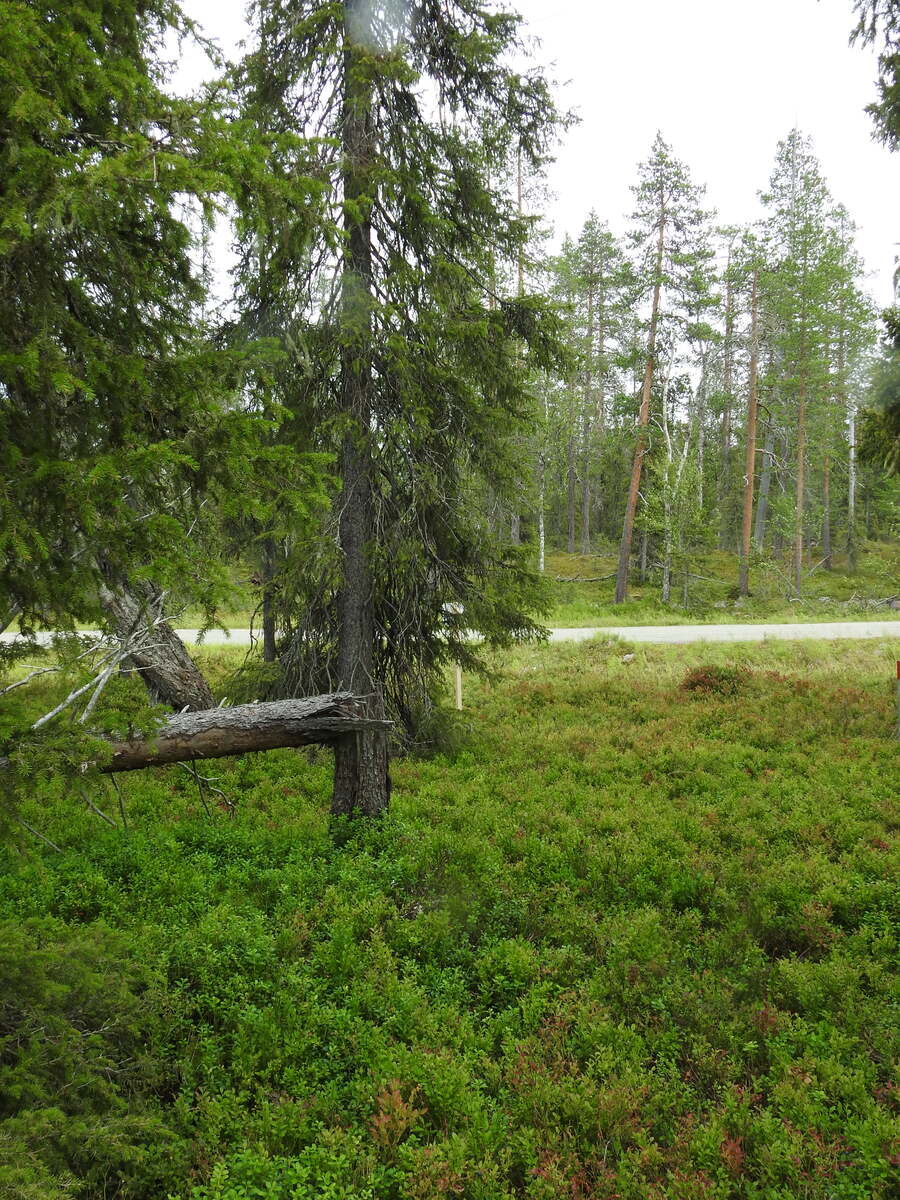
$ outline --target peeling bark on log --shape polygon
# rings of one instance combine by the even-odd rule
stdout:
[[[150,583],[144,581],[126,585],[120,582],[100,587],[100,602],[119,636],[128,637],[144,626],[148,626],[146,645],[137,647],[127,662],[141,675],[153,703],[164,703],[177,710],[186,708],[195,711],[213,708],[215,703],[210,687],[170,624],[156,619],[160,616],[160,598]]]
[[[138,737],[125,742],[114,743],[112,760],[101,768],[102,773],[116,773],[181,762],[187,762],[311,744],[334,744],[363,730],[386,732],[393,723],[368,717],[368,699],[348,693],[336,693],[321,696],[174,714],[150,738]]]

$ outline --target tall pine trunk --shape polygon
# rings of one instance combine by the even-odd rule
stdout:
[[[806,378],[804,369],[799,385],[796,460],[796,503],[794,529],[793,562],[794,587],[797,598],[801,595],[803,575],[804,525],[805,482],[806,424]]]
[[[574,434],[570,434],[567,447],[567,548],[569,553],[574,555],[576,547],[576,447]]]
[[[751,307],[751,351],[748,396],[745,469],[743,485],[743,504],[739,580],[739,596],[749,595],[749,567],[754,489],[758,400],[758,272],[754,271],[752,282]]]
[[[545,570],[545,548],[546,544],[545,521],[545,504],[546,476],[545,457],[542,449],[539,458],[538,518],[537,525],[538,549],[538,571],[543,574]]]
[[[341,312],[340,407],[346,424],[339,455],[341,483],[339,538],[343,561],[338,603],[338,685],[342,690],[371,697],[370,716],[383,718],[383,702],[374,675],[373,583],[370,556],[373,539],[371,426],[374,383],[372,364],[372,310],[374,301],[371,223],[369,219],[377,145],[371,87],[360,68],[366,52],[354,39],[369,20],[365,15],[366,0],[346,0],[344,7],[343,107],[342,134],[345,247],[343,261]],[[388,807],[387,742],[384,734],[364,730],[342,740],[335,747],[335,775],[331,810],[333,815],[375,815]]]
[[[776,455],[773,467],[774,480],[781,498],[787,494],[786,466],[789,449],[789,443],[788,434],[783,431],[776,437]],[[782,523],[778,522],[775,527],[772,540],[772,554],[779,560],[783,557],[785,540],[785,531]],[[790,545],[793,565],[793,536]],[[787,510],[784,501],[781,506],[783,512]]]
[[[581,554],[587,557],[591,552],[590,529],[591,494],[590,481],[590,459],[589,452],[585,452],[583,459],[582,497],[581,542]]]
[[[721,425],[721,468],[718,481],[717,494],[719,510],[719,547],[724,550],[733,544],[729,523],[731,483],[731,453],[734,349],[734,314],[733,291],[731,279],[731,249],[730,244],[726,271],[725,326],[723,380],[724,400]]]
[[[706,369],[704,364],[701,371],[701,376],[697,393],[697,414],[696,418],[697,436],[698,497],[699,507],[702,513],[704,501],[705,436],[706,394]]]
[[[823,466],[823,514],[822,537],[823,564],[827,570],[831,570],[833,566],[832,557],[831,512],[830,469],[830,458],[826,454]]]
[[[659,319],[666,222],[664,211],[660,216],[657,246],[655,277],[647,351],[638,424],[638,436],[634,454],[633,464],[620,545],[616,582],[615,603],[622,603],[627,596],[629,568],[631,555],[634,523],[638,499],[643,461],[646,451],[655,356],[657,331]]]
[[[523,185],[521,144],[517,153],[517,211],[520,222],[523,217]],[[511,515],[510,532],[510,537],[512,545],[517,547],[521,545],[521,513],[516,509]],[[520,300],[524,294],[524,247],[520,246],[517,258],[517,295]]]
[[[585,556],[590,555],[591,458],[591,440],[592,424],[591,407],[593,396],[593,347],[594,291],[592,285],[588,291],[588,310],[587,325],[588,339],[582,417],[582,456],[581,553]]]
[[[855,573],[857,569],[856,506],[857,476],[856,415],[852,400],[848,405],[848,439],[849,445],[848,468],[848,514],[847,537],[848,568],[851,573]]]
[[[602,505],[603,501],[600,472],[600,452],[605,434],[606,414],[605,380],[606,372],[605,342],[606,330],[606,291],[602,288],[598,298],[598,342],[597,377],[597,468],[594,479],[593,503],[595,512],[598,516],[598,523],[602,523]]]
[[[763,452],[763,460],[762,464],[753,541],[754,545],[758,551],[764,550],[769,498],[771,487],[776,437],[774,423],[770,417],[767,426]]]

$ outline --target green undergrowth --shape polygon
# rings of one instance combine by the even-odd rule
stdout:
[[[869,542],[861,548],[857,572],[849,573],[845,556],[835,555],[833,570],[816,569],[804,579],[802,598],[794,600],[789,563],[763,560],[752,564],[750,597],[737,598],[738,556],[721,551],[702,553],[691,563],[687,605],[684,601],[683,575],[673,575],[671,601],[666,605],[661,601],[659,572],[651,573],[642,585],[634,572],[626,602],[614,604],[616,556],[613,552],[588,556],[559,553],[547,555],[546,571],[553,584],[554,608],[548,623],[555,627],[619,626],[704,623],[778,623],[900,619],[900,612],[878,602],[900,595],[900,544]]]
[[[895,641],[661,648],[608,641],[527,649],[499,663],[493,683],[468,679],[457,753],[395,762],[391,812],[379,822],[329,827],[330,754],[284,751],[203,765],[221,796],[175,768],[121,777],[122,796],[91,792],[118,829],[91,815],[79,794],[44,784],[29,797],[20,815],[61,848],[59,854],[21,829],[2,852],[0,900],[0,1197],[176,1197],[180,1200],[375,1200],[617,1198],[628,1200],[887,1200],[900,1194],[899,980],[900,752],[893,737]],[[229,657],[205,652],[220,673]]]

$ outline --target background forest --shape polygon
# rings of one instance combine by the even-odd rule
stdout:
[[[542,218],[546,169],[570,124],[515,15],[483,0],[257,0],[248,7],[249,43],[232,64],[170,0],[6,0],[0,3],[0,1149],[0,1198],[143,1197],[397,1200],[612,1197],[885,1198],[896,1193],[900,1155],[896,1069],[896,756],[884,670],[900,653],[887,639],[830,661],[826,648],[648,651],[609,639],[574,650],[544,647],[545,625],[891,615],[900,602],[900,316],[869,299],[852,223],[802,131],[788,128],[760,185],[765,217],[746,229],[707,209],[703,188],[660,132],[636,170],[627,237],[591,208],[555,251]],[[122,753],[159,744],[166,729],[227,706],[238,724],[317,695],[351,707],[352,735],[313,737],[327,746],[224,759],[217,775],[182,761],[117,780]],[[895,0],[857,0],[847,32],[880,48],[875,130],[896,150],[899,8]],[[255,631],[249,655],[185,646],[175,626],[229,623]],[[177,91],[172,61],[188,43],[208,55],[208,81],[188,95]],[[471,689],[464,717],[447,711],[448,669],[459,664]]]

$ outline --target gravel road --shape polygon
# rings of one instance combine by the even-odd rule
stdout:
[[[617,637],[632,642],[667,644],[678,644],[698,642],[743,642],[768,640],[900,638],[900,620],[773,624],[717,624],[661,626],[636,626],[554,629],[550,631],[550,642],[585,641],[601,635]],[[203,638],[205,645],[249,646],[251,639],[249,629],[235,629],[226,634],[219,630],[209,630]],[[180,629],[176,631],[183,641],[193,643],[197,642],[197,629]],[[14,640],[18,635],[4,632],[0,637],[4,641]],[[51,634],[38,634],[39,641],[49,641]]]

